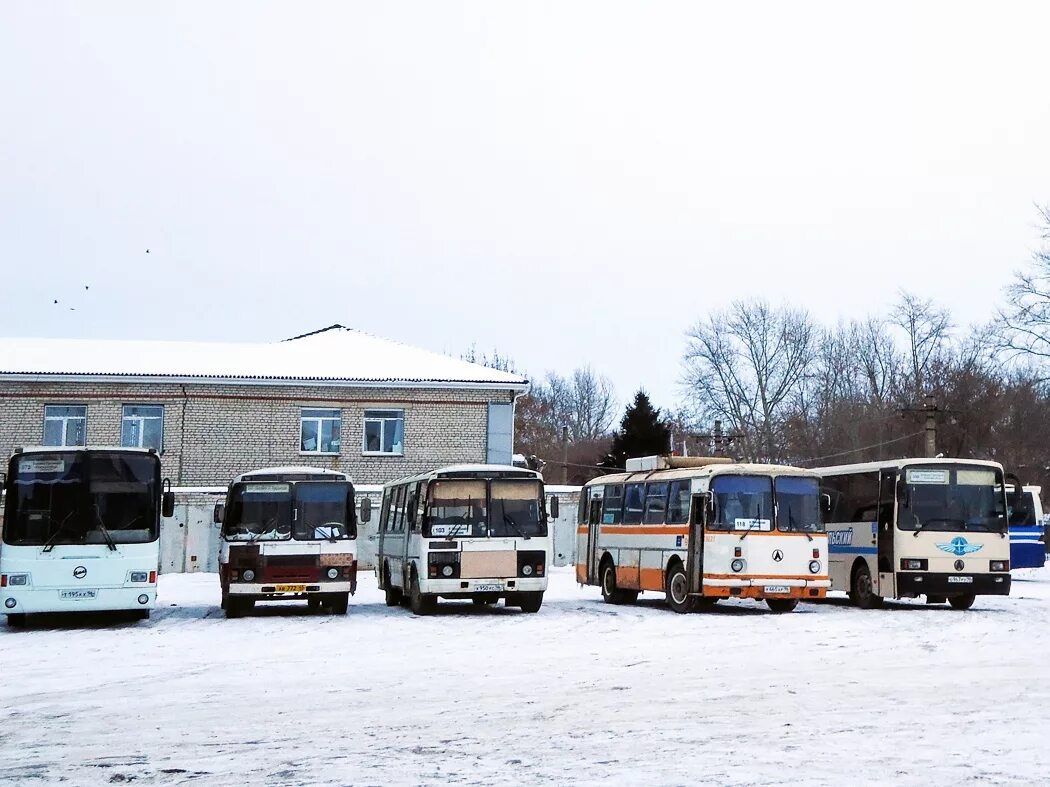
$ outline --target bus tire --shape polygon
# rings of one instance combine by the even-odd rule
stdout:
[[[975,594],[964,594],[966,595],[953,596],[949,597],[948,602],[953,609],[960,610],[967,610],[971,608],[975,601]]]
[[[610,559],[604,563],[601,572],[601,589],[603,600],[607,603],[619,605],[633,603],[638,597],[638,591],[625,590],[617,588],[615,567]]]
[[[27,624],[27,618],[25,613],[7,614],[7,623],[10,628],[24,628]]]
[[[238,618],[253,611],[255,604],[255,600],[250,598],[241,598],[232,596],[228,598],[226,611],[226,618]]]
[[[689,594],[688,589],[688,579],[684,568],[680,562],[676,560],[667,571],[665,582],[665,595],[668,606],[675,612],[681,614],[693,613],[697,608],[696,597]]]
[[[223,588],[221,592],[221,600],[220,607],[223,611],[227,609],[229,596],[227,588]]]
[[[781,599],[767,598],[765,601],[770,610],[776,613],[785,613],[792,612],[798,605],[798,599]]]
[[[854,604],[863,609],[872,609],[881,607],[883,599],[874,592],[871,575],[866,562],[860,562],[854,570],[852,576],[850,597]]]
[[[515,594],[514,603],[525,613],[535,613],[539,611],[541,607],[543,599],[543,591],[538,592],[520,592]]]
[[[339,615],[343,615],[347,614],[349,602],[349,593],[334,594],[330,600],[330,609],[332,614]]]
[[[388,564],[384,564],[381,574],[383,581],[383,585],[386,606],[391,607],[398,606],[402,601],[403,594],[401,589],[394,587],[391,580]]]
[[[410,590],[410,609],[416,615],[423,616],[432,614],[435,611],[437,598],[430,594],[423,594],[420,590],[418,578],[413,570],[411,581]]]

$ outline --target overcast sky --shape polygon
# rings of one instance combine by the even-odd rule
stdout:
[[[678,401],[685,328],[711,310],[751,294],[804,307],[824,323],[887,309],[900,287],[941,301],[961,324],[989,319],[1013,270],[1025,265],[1038,242],[1034,204],[1050,204],[1050,3],[816,3],[302,3],[39,3],[0,5],[0,335],[239,340],[275,340],[337,322],[436,351],[500,350],[534,377],[588,363],[611,377],[622,401],[643,384],[661,407]]]

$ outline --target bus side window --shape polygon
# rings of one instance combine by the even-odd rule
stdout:
[[[617,484],[605,486],[604,497],[603,512],[601,522],[603,524],[619,524],[622,520],[623,493],[624,485]]]
[[[678,480],[670,483],[669,498],[666,520],[667,524],[684,524],[688,521],[691,493],[689,480]]]
[[[389,490],[383,494],[379,528],[380,532],[389,532],[388,523],[389,525],[390,497]]]
[[[409,528],[413,532],[418,532],[417,506],[418,498],[418,483],[416,487],[408,493],[408,501],[406,509],[406,522]]]
[[[642,522],[645,500],[645,483],[625,484],[624,493],[624,503],[623,524],[639,524]]]
[[[643,519],[645,524],[664,524],[667,506],[668,482],[652,482],[646,484],[645,499],[645,511]]]
[[[405,486],[397,486],[393,493],[394,497],[392,515],[393,520],[391,529],[395,532],[402,532],[404,521],[404,500]]]
[[[578,506],[578,524],[588,524],[588,504],[590,489],[591,488],[585,487],[580,490],[580,494]]]

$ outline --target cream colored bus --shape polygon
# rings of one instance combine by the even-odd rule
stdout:
[[[504,599],[506,606],[516,606],[527,612],[538,612],[546,589],[551,546],[542,478],[536,471],[503,465],[458,465],[395,481],[385,484],[378,530],[377,569],[379,587],[384,590],[388,607],[405,602],[420,616],[434,612],[438,598],[471,600],[478,605],[489,605]],[[552,516],[557,517],[557,501],[552,499]]]
[[[577,580],[582,584],[599,585],[605,602],[630,603],[643,591],[663,593],[671,609],[681,613],[694,611],[724,598],[762,598],[774,612],[792,611],[800,601],[823,598],[829,585],[827,542],[822,521],[818,474],[802,469],[784,466],[733,463],[723,458],[651,457],[628,460],[626,472],[590,480],[581,493],[577,534]]]

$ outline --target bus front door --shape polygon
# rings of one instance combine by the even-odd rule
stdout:
[[[689,593],[702,594],[704,529],[704,523],[706,515],[705,496],[697,494],[692,496],[692,503],[690,510],[687,550],[687,559],[686,570],[688,581]]]
[[[897,477],[896,471],[884,470],[880,472],[879,487],[879,502],[877,512],[878,584],[877,593],[884,597],[895,597],[895,555],[894,550],[895,520],[895,496]]]
[[[588,584],[599,584],[598,569],[598,552],[600,525],[603,509],[603,502],[601,498],[595,498],[590,501],[590,508],[588,522],[587,554],[586,559]],[[582,493],[587,493],[585,488]]]

